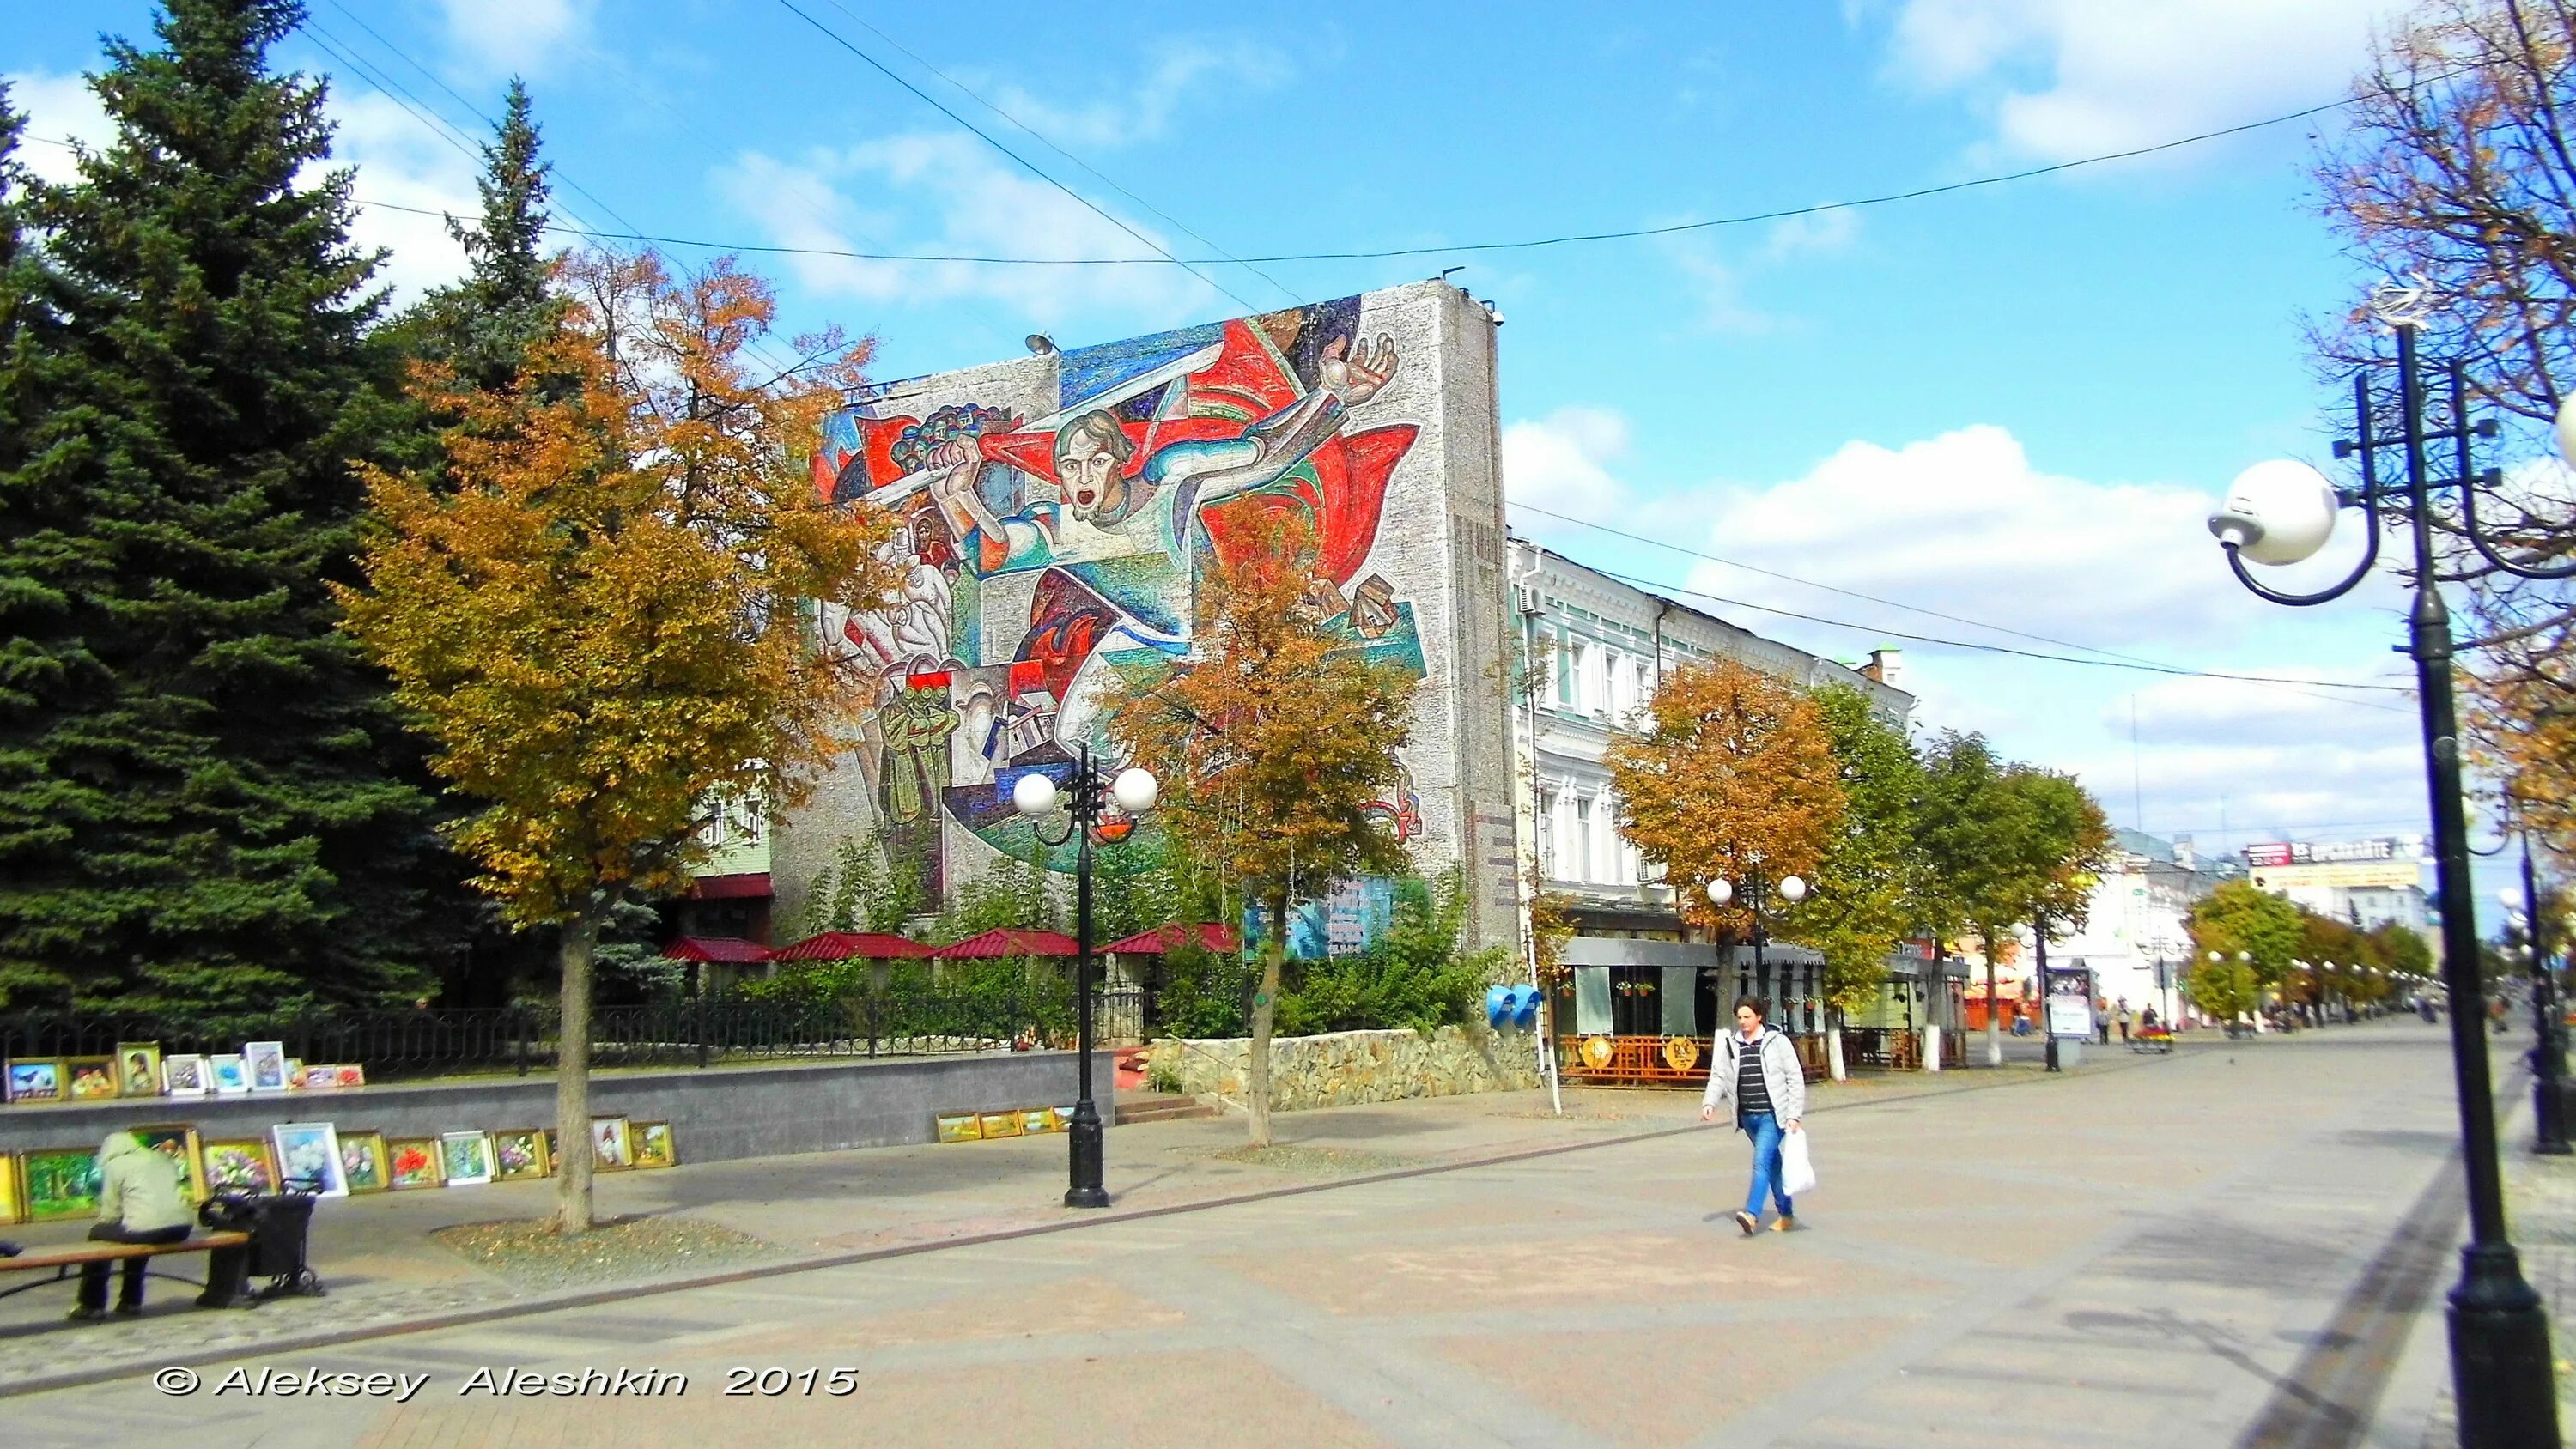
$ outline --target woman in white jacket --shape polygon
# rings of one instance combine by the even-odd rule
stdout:
[[[1714,1120],[1722,1104],[1732,1103],[1737,1128],[1753,1138],[1753,1171],[1745,1207],[1734,1215],[1739,1228],[1748,1236],[1758,1230],[1765,1196],[1775,1200],[1778,1212],[1773,1231],[1790,1231],[1795,1223],[1793,1202],[1781,1188],[1781,1141],[1784,1132],[1800,1132],[1805,1108],[1805,1077],[1793,1042],[1786,1034],[1766,1027],[1767,1001],[1747,995],[1734,1008],[1735,1030],[1719,1032],[1713,1046],[1709,1083],[1703,1100],[1702,1121]]]

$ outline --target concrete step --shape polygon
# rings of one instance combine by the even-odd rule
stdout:
[[[1121,1094],[1114,1108],[1113,1125],[1128,1125],[1142,1122],[1206,1118],[1220,1115],[1220,1106],[1203,1098],[1160,1093]]]

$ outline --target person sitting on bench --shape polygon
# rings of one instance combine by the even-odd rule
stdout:
[[[145,1145],[134,1133],[119,1130],[106,1136],[99,1153],[99,1222],[87,1233],[90,1240],[132,1244],[164,1244],[185,1241],[192,1231],[191,1214],[183,1196],[188,1169],[173,1156]],[[76,1320],[97,1319],[106,1313],[108,1261],[83,1263],[77,1305],[69,1316]],[[142,1311],[146,1257],[123,1259],[117,1313],[123,1316],[138,1316]]]

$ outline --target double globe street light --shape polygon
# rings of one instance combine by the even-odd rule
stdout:
[[[1808,884],[1794,873],[1772,883],[1757,870],[1745,872],[1743,880],[1744,907],[1752,917],[1753,972],[1755,980],[1768,991],[1768,977],[1763,954],[1767,939],[1766,911],[1769,897],[1775,890],[1780,899],[1791,905],[1801,902],[1808,895]],[[1707,882],[1705,892],[1712,905],[1721,908],[1729,906],[1740,892],[1735,884],[1720,876]]]
[[[2576,561],[2542,568],[2508,559],[2478,525],[2478,491],[2500,485],[2501,475],[2472,468],[2471,439],[2496,436],[2494,421],[2470,422],[2463,365],[2449,362],[2446,426],[2427,428],[2416,338],[2428,310],[2426,290],[2386,284],[2373,293],[2371,309],[2396,338],[2399,433],[2379,435],[2369,375],[2353,380],[2357,437],[2335,443],[2336,458],[2358,457],[2361,487],[2342,491],[2305,463],[2283,460],[2259,463],[2240,474],[2209,524],[2240,584],[2267,601],[2301,607],[2325,604],[2357,588],[2378,560],[2383,506],[2409,527],[2414,547],[2409,653],[2415,664],[2442,921],[2443,977],[2452,1006],[2450,1021],[2471,1230],[2460,1279],[2449,1295],[2450,1346],[2462,1449],[2553,1449],[2560,1444],[2547,1317],[2507,1238],[2487,1051],[2452,666],[2454,643],[2437,573],[2442,561],[2432,530],[2437,497],[2455,491],[2458,536],[2498,571],[2535,581],[2576,578]],[[2310,559],[2324,546],[2343,507],[2359,507],[2366,522],[2362,556],[2342,581],[2311,594],[2278,590],[2258,580],[2246,565],[2286,566]],[[2556,422],[2562,454],[2576,459],[2576,408],[2562,407]],[[2428,444],[2451,443],[2453,476],[2434,478]],[[2404,481],[2382,481],[2379,453],[2402,448]]]
[[[1076,962],[1078,1095],[1069,1131],[1070,1185],[1064,1199],[1067,1207],[1104,1208],[1110,1205],[1103,1181],[1103,1129],[1093,1094],[1094,1005],[1092,943],[1092,870],[1094,837],[1108,843],[1126,838],[1133,820],[1102,822],[1112,806],[1128,818],[1150,811],[1159,798],[1159,781],[1142,766],[1131,766],[1105,780],[1086,743],[1061,789],[1051,776],[1033,771],[1016,779],[1010,795],[1016,812],[1035,821],[1062,809],[1070,818],[1066,830],[1051,837],[1039,830],[1039,839],[1052,849],[1078,837]]]

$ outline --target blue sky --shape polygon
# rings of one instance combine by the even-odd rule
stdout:
[[[1258,308],[1416,279],[1463,261],[1457,281],[1504,309],[1502,405],[1513,498],[1696,550],[1954,615],[2181,665],[2342,681],[2397,678],[2395,591],[2381,586],[2312,615],[2255,603],[2229,579],[2200,519],[2235,470],[2283,452],[2323,463],[2336,385],[2311,373],[2302,328],[2347,306],[2363,284],[2315,208],[2309,168],[2333,115],[2156,156],[1918,201],[1659,239],[1438,257],[1207,268]],[[1229,11],[1151,1],[1103,9],[792,2],[1130,224],[1185,256],[1433,246],[1699,220],[1904,190],[2144,145],[2296,110],[2338,96],[2394,0],[1849,0],[1617,5],[1423,4]],[[320,0],[285,59],[327,73],[363,199],[466,210],[472,164],[412,112],[426,108],[475,137],[498,92],[512,72],[529,79],[571,214],[613,228],[733,242],[1030,255],[1138,255],[1139,244],[882,76],[774,0]],[[1907,644],[1922,725],[1985,729],[2007,753],[2082,774],[2118,822],[2230,846],[2251,838],[2420,831],[2423,793],[2411,698],[2180,679]],[[1247,309],[1175,268],[1014,269],[762,257],[796,326],[830,321],[879,336],[885,377],[1013,356],[1031,330],[1073,346]],[[1848,631],[1722,606],[1717,612],[1824,653],[1857,656],[1891,629],[2062,652],[2057,646],[1855,600],[1516,512],[1515,526],[1583,559],[1645,579],[1863,624]],[[43,136],[97,133],[75,77],[96,62],[98,32],[145,33],[147,5],[97,0],[13,18],[0,57]],[[407,292],[458,265],[435,220],[378,209],[363,224]],[[1043,134],[1115,188],[948,87],[924,61]]]

